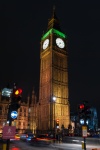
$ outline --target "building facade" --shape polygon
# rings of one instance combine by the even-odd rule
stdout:
[[[22,133],[26,132],[27,129],[29,129],[29,98],[28,96],[27,102],[21,102],[20,104],[20,108],[18,110],[18,115],[17,119],[13,120],[12,119],[12,124],[10,125],[15,126],[16,126],[16,132]],[[9,105],[11,101],[11,98],[9,97],[4,97],[2,96],[2,92],[0,92],[0,133],[2,133],[3,126],[7,125],[8,127],[9,123],[10,122],[6,122],[10,120],[7,120]]]
[[[40,80],[39,95],[38,110],[37,112],[38,116],[37,129],[40,130],[55,130],[56,126],[56,121],[59,120],[59,124],[58,127],[60,130],[63,125],[66,129],[70,123],[70,108],[69,99],[68,80],[68,55],[67,40],[67,36],[62,32],[58,18],[56,17],[55,10],[53,10],[53,14],[50,20],[49,19],[47,30],[43,35],[41,39],[40,52]]]

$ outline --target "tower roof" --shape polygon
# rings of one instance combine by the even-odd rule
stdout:
[[[63,38],[66,38],[66,36],[62,31],[60,27],[59,19],[57,17],[55,11],[55,6],[53,9],[53,14],[51,18],[50,20],[49,18],[48,25],[46,33],[43,33],[43,35],[41,39],[42,40],[43,40],[49,35],[53,33],[57,34],[58,35]]]
[[[47,31],[53,28],[58,30],[61,31],[59,20],[56,15],[55,11],[55,7],[53,7],[53,14],[51,18],[50,20],[49,18],[48,24]]]

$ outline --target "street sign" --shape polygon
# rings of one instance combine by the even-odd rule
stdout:
[[[15,126],[4,126],[3,129],[3,139],[14,139],[15,138],[15,134],[16,128]]]
[[[11,118],[16,119],[18,115],[17,111],[12,111],[11,114]]]
[[[87,137],[87,126],[82,126],[82,135],[83,137]]]

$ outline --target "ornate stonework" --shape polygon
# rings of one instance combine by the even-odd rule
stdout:
[[[52,130],[56,128],[55,126],[56,124],[56,120],[59,119],[59,129],[61,129],[62,124],[67,129],[70,122],[70,107],[69,103],[68,76],[68,63],[67,44],[67,39],[64,33],[63,34],[60,28],[59,23],[54,11],[53,16],[50,20],[49,19],[47,32],[43,35],[41,42],[40,61],[41,59],[40,66],[40,81],[39,94],[39,98],[38,113],[39,116],[38,117],[39,120],[37,125],[37,129],[40,130]],[[59,48],[56,44],[56,38],[60,37],[65,43],[65,47],[63,49]],[[49,43],[48,47],[44,50],[42,47],[43,44],[46,39],[49,39]],[[56,100],[54,102],[53,99],[54,95],[56,98]]]

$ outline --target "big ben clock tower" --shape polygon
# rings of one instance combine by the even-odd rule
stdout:
[[[47,30],[44,34],[41,39],[40,58],[40,77],[39,96],[39,104],[38,115],[39,115],[38,119],[38,123],[37,128],[40,130],[56,130],[57,128],[61,129],[63,125],[63,127],[68,128],[68,126],[70,123],[70,110],[68,88],[68,64],[67,42],[67,38],[65,34],[62,31],[60,27],[58,18],[56,17],[55,10],[53,10],[53,14],[51,18],[48,22],[48,25]]]

